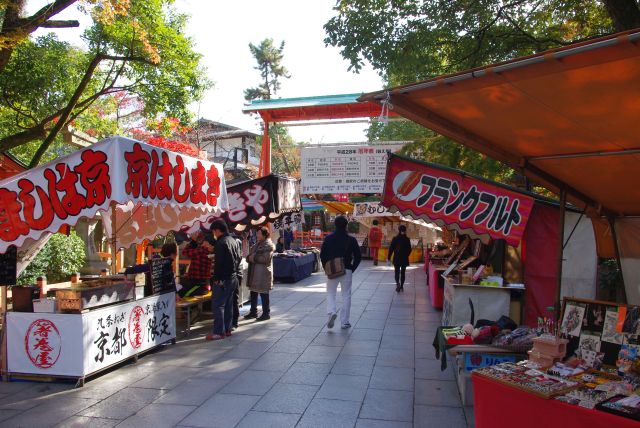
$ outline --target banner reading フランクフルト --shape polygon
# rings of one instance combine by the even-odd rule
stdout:
[[[383,205],[394,211],[399,211],[404,215],[435,222],[439,225],[480,236],[488,236],[494,239],[503,239],[510,245],[517,246],[522,238],[533,203],[533,198],[529,196],[479,178],[472,177],[461,172],[407,159],[396,155],[390,155],[387,168],[384,190]]]

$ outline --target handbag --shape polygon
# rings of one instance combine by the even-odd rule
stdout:
[[[349,237],[347,237],[347,247],[345,248],[345,256],[340,257],[334,258],[326,262],[324,266],[325,273],[329,279],[332,279],[340,277],[346,274],[346,270],[344,262],[344,257],[345,257],[348,250],[349,244]]]

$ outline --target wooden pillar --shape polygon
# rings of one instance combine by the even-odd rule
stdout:
[[[118,256],[116,238],[117,235],[116,230],[117,226],[116,219],[116,204],[112,202],[111,209],[111,225],[112,229],[111,244],[111,274],[117,274],[117,260]]]
[[[271,142],[269,134],[269,123],[265,119],[264,126],[264,130],[262,142],[262,149],[260,161],[260,167],[259,176],[265,176],[271,174]]]
[[[626,292],[624,280],[624,274],[622,268],[621,261],[621,257],[618,244],[617,233],[615,227],[615,220],[611,217],[607,217],[610,225],[614,247],[617,264],[620,274],[622,281],[622,290],[616,290],[616,297],[622,296],[622,302],[626,304]]]

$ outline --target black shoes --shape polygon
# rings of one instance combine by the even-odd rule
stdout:
[[[256,322],[267,321],[265,320],[270,320],[270,315],[268,314],[264,314],[264,312],[261,316],[256,319]]]
[[[249,313],[242,318],[245,320],[249,320],[257,318],[257,314],[255,313]]]

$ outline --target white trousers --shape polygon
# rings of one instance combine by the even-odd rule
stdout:
[[[342,324],[349,323],[351,300],[352,271],[346,268],[345,275],[332,279],[327,279],[326,289],[327,291],[327,313],[330,315],[337,312],[336,303],[336,295],[338,285],[340,282],[342,298],[342,306],[340,311],[341,321]]]

